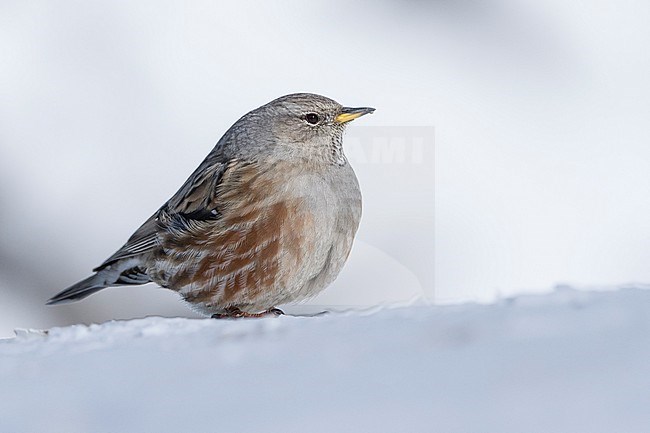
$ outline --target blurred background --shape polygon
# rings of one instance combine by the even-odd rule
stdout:
[[[81,303],[60,307],[44,307],[45,299],[82,278],[125,242],[129,235],[177,189],[232,123],[246,112],[284,94],[302,91],[324,94],[346,105],[377,107],[376,113],[353,123],[344,145],[361,182],[364,198],[364,217],[351,259],[338,281],[310,304],[318,307],[374,305],[389,302],[486,302],[515,293],[547,291],[557,284],[587,287],[650,281],[650,58],[648,53],[650,5],[637,1],[595,2],[474,0],[321,2],[40,1],[4,0],[0,8],[0,336],[9,336],[16,327],[40,327],[154,315],[195,316],[170,292],[151,286],[108,289]]]

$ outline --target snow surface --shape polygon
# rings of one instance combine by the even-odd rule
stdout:
[[[0,432],[277,432],[573,432],[650,432],[650,291],[632,288],[612,292],[581,292],[563,288],[550,294],[510,298],[491,305],[418,306],[332,314],[318,317],[286,317],[236,321],[152,318],[50,329],[48,333],[22,330],[12,339],[0,340]]]

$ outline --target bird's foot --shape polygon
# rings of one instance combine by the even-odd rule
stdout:
[[[249,313],[241,311],[238,307],[230,307],[225,309],[223,313],[216,313],[211,316],[211,318],[218,319],[225,319],[248,318],[258,318],[271,316],[276,317],[285,314],[282,310],[276,308],[272,308],[268,310],[258,313]]]

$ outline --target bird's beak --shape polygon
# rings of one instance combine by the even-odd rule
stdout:
[[[372,113],[376,110],[373,108],[365,107],[357,108],[353,108],[343,107],[340,113],[335,117],[335,121],[341,124],[346,123],[364,115]]]

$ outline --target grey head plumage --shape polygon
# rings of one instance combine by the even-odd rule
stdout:
[[[342,156],[342,138],[347,122],[364,114],[371,113],[375,110],[367,107],[357,108],[346,108],[330,98],[310,93],[295,93],[278,98],[246,114],[233,125],[219,142],[215,149],[223,148],[224,156],[232,158],[304,158],[308,160],[339,163]]]

